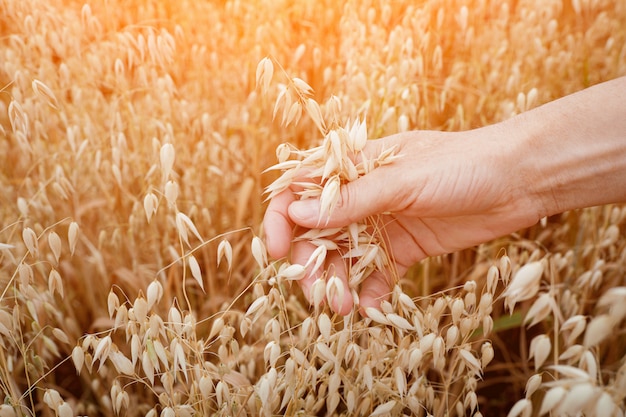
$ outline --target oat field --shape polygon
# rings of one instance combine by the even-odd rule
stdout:
[[[619,0],[294,0],[0,0],[0,395],[0,416],[380,416],[625,416],[626,397],[626,206],[614,205],[577,210],[548,218],[531,228],[467,250],[422,261],[401,278],[379,310],[338,316],[322,303],[310,307],[295,283],[304,267],[266,256],[261,225],[268,194],[283,187],[296,160],[306,159],[311,168],[334,170],[332,154],[315,152],[332,146],[361,147],[365,140],[411,129],[464,130],[495,123],[554,99],[626,73],[626,2]],[[364,236],[365,245],[353,247],[367,231],[356,224],[344,233],[316,231],[320,249],[310,263],[321,265],[327,246],[359,253],[362,269],[354,269],[356,287],[362,272],[389,262],[374,236]],[[331,277],[314,288],[318,301],[344,290]],[[324,189],[339,187],[339,172]],[[391,150],[377,163],[394,163]]]

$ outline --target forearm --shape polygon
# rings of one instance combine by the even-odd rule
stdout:
[[[626,76],[587,89],[544,105],[504,122],[506,129],[514,133],[509,150],[512,167],[519,166],[515,171],[520,173],[531,199],[537,201],[539,218],[573,209],[611,203],[626,202]]]

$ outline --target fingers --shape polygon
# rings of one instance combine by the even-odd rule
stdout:
[[[369,216],[387,211],[392,211],[401,199],[400,193],[403,189],[401,182],[402,178],[396,174],[396,170],[387,165],[372,170],[366,175],[341,186],[339,200],[328,217],[328,213],[320,213],[320,199],[295,200],[289,207],[289,216],[295,223],[308,228],[342,227],[352,223],[360,221]],[[397,154],[401,154],[409,139],[409,135],[399,134],[376,140],[370,140],[362,151],[355,155],[355,163],[359,163],[377,158],[383,153],[393,148]]]
[[[291,262],[295,264],[306,265],[316,248],[316,246],[309,242],[305,241],[298,241],[293,243],[291,254]],[[311,303],[314,301],[311,293],[311,289],[314,282],[322,277],[324,267],[320,268],[311,274],[313,266],[311,264],[307,269],[305,277],[298,281],[305,297]]]
[[[305,297],[310,303],[314,303],[315,296],[312,292],[314,283],[319,280],[325,280],[323,289],[324,293],[321,298],[323,302],[325,296],[329,296],[327,301],[333,311],[341,315],[347,315],[351,311],[353,304],[352,296],[349,288],[345,261],[338,252],[334,251],[328,254],[325,265],[312,273],[312,265],[308,267],[306,276],[298,281]],[[294,242],[291,254],[292,263],[303,265],[307,264],[311,256],[317,247],[313,244],[305,241]],[[332,279],[336,283],[327,291],[327,282]]]
[[[263,221],[269,255],[274,258],[281,258],[289,255],[292,263],[306,265],[317,246],[303,240],[292,243],[294,229],[297,225],[306,228],[328,228],[343,227],[377,214],[392,210],[397,205],[399,192],[390,187],[400,188],[393,169],[383,166],[341,187],[339,200],[330,216],[320,216],[320,199],[298,200],[291,188],[275,196],[270,202]],[[345,261],[339,252],[334,251],[327,254],[325,265],[313,273],[309,273],[299,283],[306,298],[311,302],[325,298],[332,310],[341,315],[348,315],[354,306],[353,297],[349,285]],[[380,302],[389,295],[390,285],[382,273],[374,273],[363,282],[360,296],[361,312],[367,307],[380,308]],[[376,157],[383,151],[402,141],[397,138],[369,141],[364,150],[356,157],[359,161]],[[320,279],[325,279],[324,286],[315,284]],[[323,294],[319,293],[324,288]]]
[[[263,221],[263,227],[265,234],[266,245],[270,256],[275,259],[281,258],[288,255],[291,244],[293,229],[294,225],[288,215],[288,207],[295,199],[293,192],[289,189],[280,193],[271,199],[265,214]]]
[[[328,271],[330,272],[331,278],[334,277],[333,283],[330,287],[327,282],[327,294],[328,302],[332,310],[341,315],[345,315],[349,314],[353,306],[353,300],[349,285],[345,261],[338,252],[331,252],[329,259],[329,263],[331,267]]]
[[[398,178],[390,178],[395,174],[387,167],[379,167],[363,177],[342,186],[339,201],[328,219],[324,216],[320,217],[320,199],[311,199],[297,200],[291,188],[275,196],[270,202],[264,220],[268,250],[272,257],[277,258],[287,256],[289,249],[289,239],[291,239],[294,223],[307,228],[342,227],[361,220],[372,215],[391,210],[397,201],[398,192],[394,191],[392,187],[398,188]],[[357,162],[375,157],[385,150],[397,145],[401,147],[405,138],[401,135],[394,135],[382,139],[370,140],[362,151],[356,156]],[[299,181],[310,181],[305,170],[299,173]]]
[[[270,256],[276,259],[288,256],[291,251],[291,263],[306,265],[317,246],[307,241],[300,241],[292,243],[294,224],[287,214],[288,208],[295,200],[295,196],[291,190],[287,190],[273,197],[269,204],[263,222],[266,238],[266,245]],[[334,251],[327,255],[325,265],[313,273],[308,273],[299,283],[305,296],[310,302],[314,301],[311,292],[313,284],[319,279],[324,279],[323,275],[326,271],[327,279],[334,276],[334,285],[324,294],[330,296],[328,302],[332,310],[341,315],[347,315],[352,310],[353,304],[352,295],[349,286],[345,261],[338,252]],[[376,303],[367,295],[365,299],[372,306]]]
[[[367,279],[363,281],[359,295],[359,313],[364,317],[368,317],[364,310],[368,307],[372,307],[379,310],[381,302],[390,298],[391,290],[391,283],[388,277],[379,271],[374,271]]]
[[[298,281],[305,297],[310,303],[314,303],[315,296],[312,292],[314,283],[320,280],[325,280],[322,301],[326,298],[331,310],[341,315],[348,315],[353,307],[353,299],[349,284],[345,260],[338,251],[332,251],[327,256],[325,265],[311,273],[312,265],[309,266],[305,277]],[[360,315],[367,317],[365,310],[368,306],[379,309],[381,301],[389,299],[392,286],[391,281],[386,275],[379,271],[375,271],[362,283],[359,295]],[[317,246],[307,241],[294,242],[291,254],[292,263],[306,265]],[[329,286],[329,280],[334,280],[334,284]]]
[[[327,280],[324,284],[326,300],[332,311],[344,316],[351,313],[354,303],[349,284],[345,261],[337,251],[329,253],[326,265],[298,282],[305,296],[310,303],[314,303],[313,284],[319,280]],[[392,285],[390,278],[380,271],[375,271],[362,283],[359,295],[359,311],[362,316],[367,317],[365,310],[368,306],[379,309],[382,301],[389,299],[391,293]],[[296,242],[292,251],[292,262],[303,265],[307,263],[316,246],[308,242]]]
[[[263,221],[263,227],[265,235],[266,246],[270,256],[275,259],[283,258],[289,255],[289,252],[295,224],[289,217],[288,212],[289,205],[296,200],[296,191],[302,188],[292,185],[272,198],[269,203]],[[305,182],[312,180],[305,176],[310,172],[307,170],[302,170],[297,177],[292,180],[296,182]]]
[[[298,225],[309,228],[326,228],[343,227],[362,220],[370,216],[391,210],[395,202],[396,193],[390,190],[390,186],[393,186],[393,180],[386,177],[384,167],[356,180],[341,186],[341,194],[338,202],[328,217],[324,212],[320,217],[320,199],[312,199],[293,201],[288,208],[289,218]]]

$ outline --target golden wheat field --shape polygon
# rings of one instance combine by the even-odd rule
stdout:
[[[422,261],[401,278],[379,310],[338,316],[323,304],[311,308],[293,281],[303,267],[267,257],[261,225],[268,193],[281,173],[268,167],[291,167],[284,155],[312,155],[324,138],[324,130],[371,139],[410,129],[466,130],[498,122],[541,104],[626,73],[626,2],[619,0],[366,0],[360,1],[288,0],[0,0],[0,395],[0,416],[353,416],[623,416],[626,410],[626,206],[612,205],[567,212],[544,220],[534,227],[467,250]],[[334,288],[331,280],[320,283],[321,298]]]

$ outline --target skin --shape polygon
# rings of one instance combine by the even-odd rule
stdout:
[[[396,144],[400,158],[342,187],[340,200],[329,217],[321,217],[324,227],[340,227],[376,215],[385,226],[386,244],[395,261],[397,273],[402,276],[409,266],[427,257],[448,253],[473,246],[533,225],[543,217],[578,208],[626,201],[626,76],[587,89],[544,105],[497,124],[463,132],[413,131],[369,141],[364,150],[365,156],[372,157]],[[289,188],[271,200],[264,218],[267,249],[273,258],[289,257],[292,263],[305,264],[315,247],[307,242],[291,243],[294,232],[319,226],[319,199],[297,201]],[[360,285],[359,301],[362,315],[365,307],[377,308],[390,292],[389,274],[373,273]],[[327,256],[327,270],[332,270],[347,285],[345,265],[337,252]],[[353,307],[351,294],[346,290],[342,299],[329,300],[331,308],[339,314],[348,314]],[[321,272],[299,282],[309,300],[311,285],[321,276]]]

